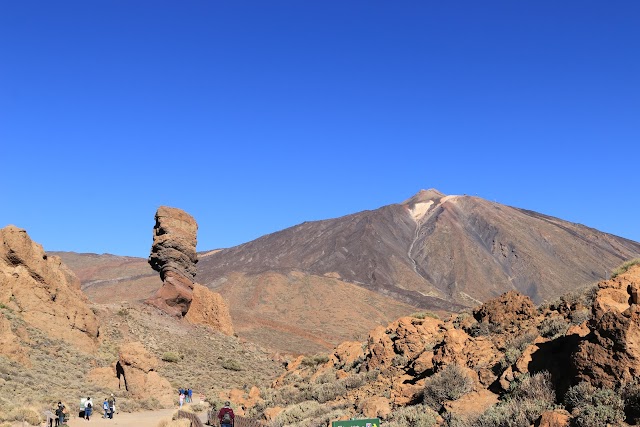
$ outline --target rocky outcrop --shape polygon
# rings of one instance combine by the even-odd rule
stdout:
[[[481,323],[487,323],[500,326],[506,328],[513,326],[517,326],[524,321],[529,320],[536,315],[536,308],[530,298],[515,291],[509,291],[496,298],[488,301],[473,311],[473,315],[476,320]]]
[[[164,284],[148,302],[173,315],[180,316],[186,315],[192,299],[193,285],[193,280],[196,274],[197,255],[196,251],[197,239],[197,224],[194,218],[180,209],[162,206],[157,211],[155,217],[156,222],[153,234],[153,242],[149,262],[153,269],[159,272]]]
[[[159,272],[164,284],[147,303],[151,304],[172,315],[183,318],[192,323],[203,324],[228,335],[233,335],[233,328],[228,308],[221,295],[213,292],[207,288],[194,282],[196,271],[197,255],[196,251],[197,237],[197,223],[193,217],[180,209],[162,206],[157,211],[155,217],[154,238],[149,263],[153,269]]]
[[[149,261],[152,268],[160,273],[163,280],[168,272],[173,272],[191,281],[196,275],[196,265],[198,261],[196,251],[198,225],[192,216],[180,209],[165,206],[161,206],[157,211],[155,217],[156,223],[154,229],[153,243]]]
[[[212,292],[207,288],[195,282],[192,296],[192,300],[188,311],[184,318],[191,323],[206,325],[227,335],[234,335],[233,327],[228,308],[224,300],[220,294]]]
[[[573,358],[578,380],[588,381],[596,387],[605,387],[613,389],[623,384],[628,383],[637,378],[640,373],[640,307],[637,303],[637,290],[640,285],[640,266],[634,266],[626,272],[611,280],[598,283],[599,287],[592,309],[592,316],[589,326],[591,332],[580,344],[578,350]]]
[[[140,400],[156,398],[163,407],[171,407],[174,403],[174,392],[169,381],[160,375],[157,371],[159,364],[158,359],[154,356],[139,342],[130,342],[122,345],[119,352],[118,366],[124,377],[122,382],[116,376],[115,364],[111,367],[96,368],[90,371],[89,379],[98,385],[111,390],[120,389],[124,391],[125,387],[129,397]]]
[[[80,280],[61,261],[59,257],[47,255],[41,245],[32,242],[25,230],[12,226],[8,226],[0,230],[0,304],[19,314],[26,323],[43,331],[52,337],[61,339],[78,347],[90,351],[95,348],[98,335],[98,320],[90,308],[88,298],[80,291]]]

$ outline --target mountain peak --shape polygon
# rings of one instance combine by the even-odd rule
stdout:
[[[436,200],[446,196],[446,195],[442,193],[436,189],[432,188],[426,190],[422,189],[413,196],[402,203],[403,205],[407,205],[411,206],[419,203],[423,203]]]

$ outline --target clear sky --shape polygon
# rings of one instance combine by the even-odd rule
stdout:
[[[435,188],[447,194],[468,194],[544,213],[640,241],[640,24],[640,1],[541,0],[467,1],[275,1],[0,0],[0,227],[14,223],[47,249],[148,257],[156,209],[161,205],[183,208],[199,221],[198,250],[233,246],[305,221],[331,218],[403,201],[422,189]]]

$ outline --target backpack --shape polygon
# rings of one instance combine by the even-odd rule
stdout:
[[[88,408],[92,408],[92,403],[90,402],[88,402],[87,406]]]
[[[231,416],[229,412],[225,412],[222,418],[222,422],[226,424],[231,423]]]

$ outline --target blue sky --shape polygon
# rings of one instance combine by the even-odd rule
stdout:
[[[161,205],[180,207],[194,216],[199,224],[199,250],[233,246],[305,221],[336,217],[405,200],[421,189],[436,188],[447,194],[468,194],[548,214],[640,241],[638,148],[640,139],[640,4],[636,1],[335,1],[28,1],[0,1],[0,227],[11,224],[24,228],[46,249],[148,257],[156,208]]]

